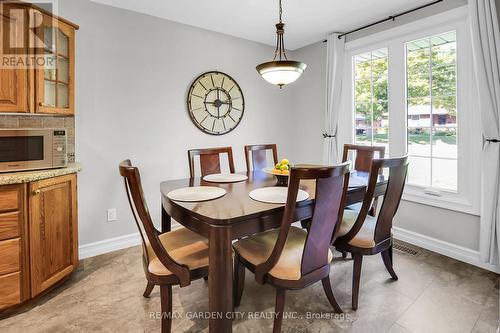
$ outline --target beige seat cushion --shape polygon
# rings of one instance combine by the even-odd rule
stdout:
[[[160,240],[164,247],[172,258],[179,263],[187,265],[191,269],[196,269],[204,266],[208,266],[208,240],[186,228],[181,228],[159,235]],[[148,253],[150,260],[148,268],[151,273],[157,275],[170,275],[172,274],[159,260],[150,246],[148,244]]]
[[[371,248],[375,246],[374,235],[376,223],[376,218],[369,215],[367,215],[362,227],[356,236],[352,240],[347,243],[351,245],[362,248]],[[340,237],[346,235],[350,231],[354,224],[358,216],[359,212],[351,210],[344,210],[343,218],[341,226],[338,235]]]
[[[276,278],[286,280],[299,280],[301,277],[301,265],[303,252],[307,236],[307,233],[303,229],[291,226],[289,231],[286,243],[277,264],[270,270],[269,274]],[[279,229],[276,229],[265,232],[240,240],[233,244],[235,251],[243,258],[247,261],[256,266],[266,261],[271,254],[276,242],[279,233]],[[333,259],[333,255],[329,249],[328,258],[329,262]]]

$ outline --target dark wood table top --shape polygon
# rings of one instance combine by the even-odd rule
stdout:
[[[246,173],[249,178],[245,181],[230,183],[217,183],[207,182],[200,178],[191,178],[176,180],[165,181],[160,184],[161,192],[163,200],[168,200],[170,204],[177,208],[182,210],[202,221],[210,224],[221,225],[226,225],[239,222],[282,211],[285,204],[274,204],[259,202],[250,198],[248,194],[253,190],[258,188],[276,186],[276,179],[274,176],[258,171]],[[222,188],[226,190],[226,194],[222,197],[212,200],[200,202],[184,202],[174,201],[167,198],[167,194],[171,191],[176,189],[193,186],[213,186]],[[302,180],[300,188],[308,192],[310,197],[306,200],[298,203],[298,207],[311,205],[315,197],[315,180]],[[348,204],[359,202],[365,191],[365,187],[349,188]],[[366,178],[367,174],[357,173],[356,176]],[[383,179],[380,180],[382,185]]]

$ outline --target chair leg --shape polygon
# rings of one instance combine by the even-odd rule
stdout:
[[[341,308],[337,302],[333,294],[332,290],[329,276],[328,276],[323,279],[322,278],[322,283],[324,291],[330,303],[334,309],[336,313],[343,313],[343,312]]]
[[[161,320],[161,333],[171,333],[172,315],[172,285],[162,285],[160,287],[161,309],[162,313]]]
[[[302,228],[307,230],[308,232],[311,224],[311,219],[307,219],[305,220],[301,220],[300,223],[301,221],[301,226]]]
[[[234,287],[233,293],[234,301],[233,299],[234,307],[238,307],[240,304],[241,299],[244,287],[245,273],[245,269],[244,265],[240,262],[239,257],[239,255],[235,253],[234,258],[234,284],[233,289]]]
[[[362,258],[363,258],[361,254],[352,253],[353,261],[353,276],[352,297],[352,308],[353,310],[357,310],[358,306],[358,300],[360,285],[360,281],[362,262]]]
[[[393,268],[393,261],[392,246],[386,250],[382,252],[381,253],[384,264],[392,279],[394,280],[398,280],[398,277],[395,272]]]
[[[273,329],[273,333],[280,333],[283,319],[283,315],[285,302],[285,289],[281,288],[276,288],[276,298],[275,311],[275,315]]]
[[[150,295],[155,285],[152,283],[148,281],[147,284],[147,285],[143,294],[143,297],[148,298],[149,298]]]

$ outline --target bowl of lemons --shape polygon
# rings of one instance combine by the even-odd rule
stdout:
[[[277,179],[277,186],[288,186],[288,180],[291,166],[289,160],[287,159],[282,159],[281,161],[274,166],[274,168],[268,168],[263,170],[267,173],[274,175]]]

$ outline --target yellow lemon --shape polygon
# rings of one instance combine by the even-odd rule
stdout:
[[[289,164],[289,160],[287,159],[282,159],[281,162],[282,165],[288,165]]]

